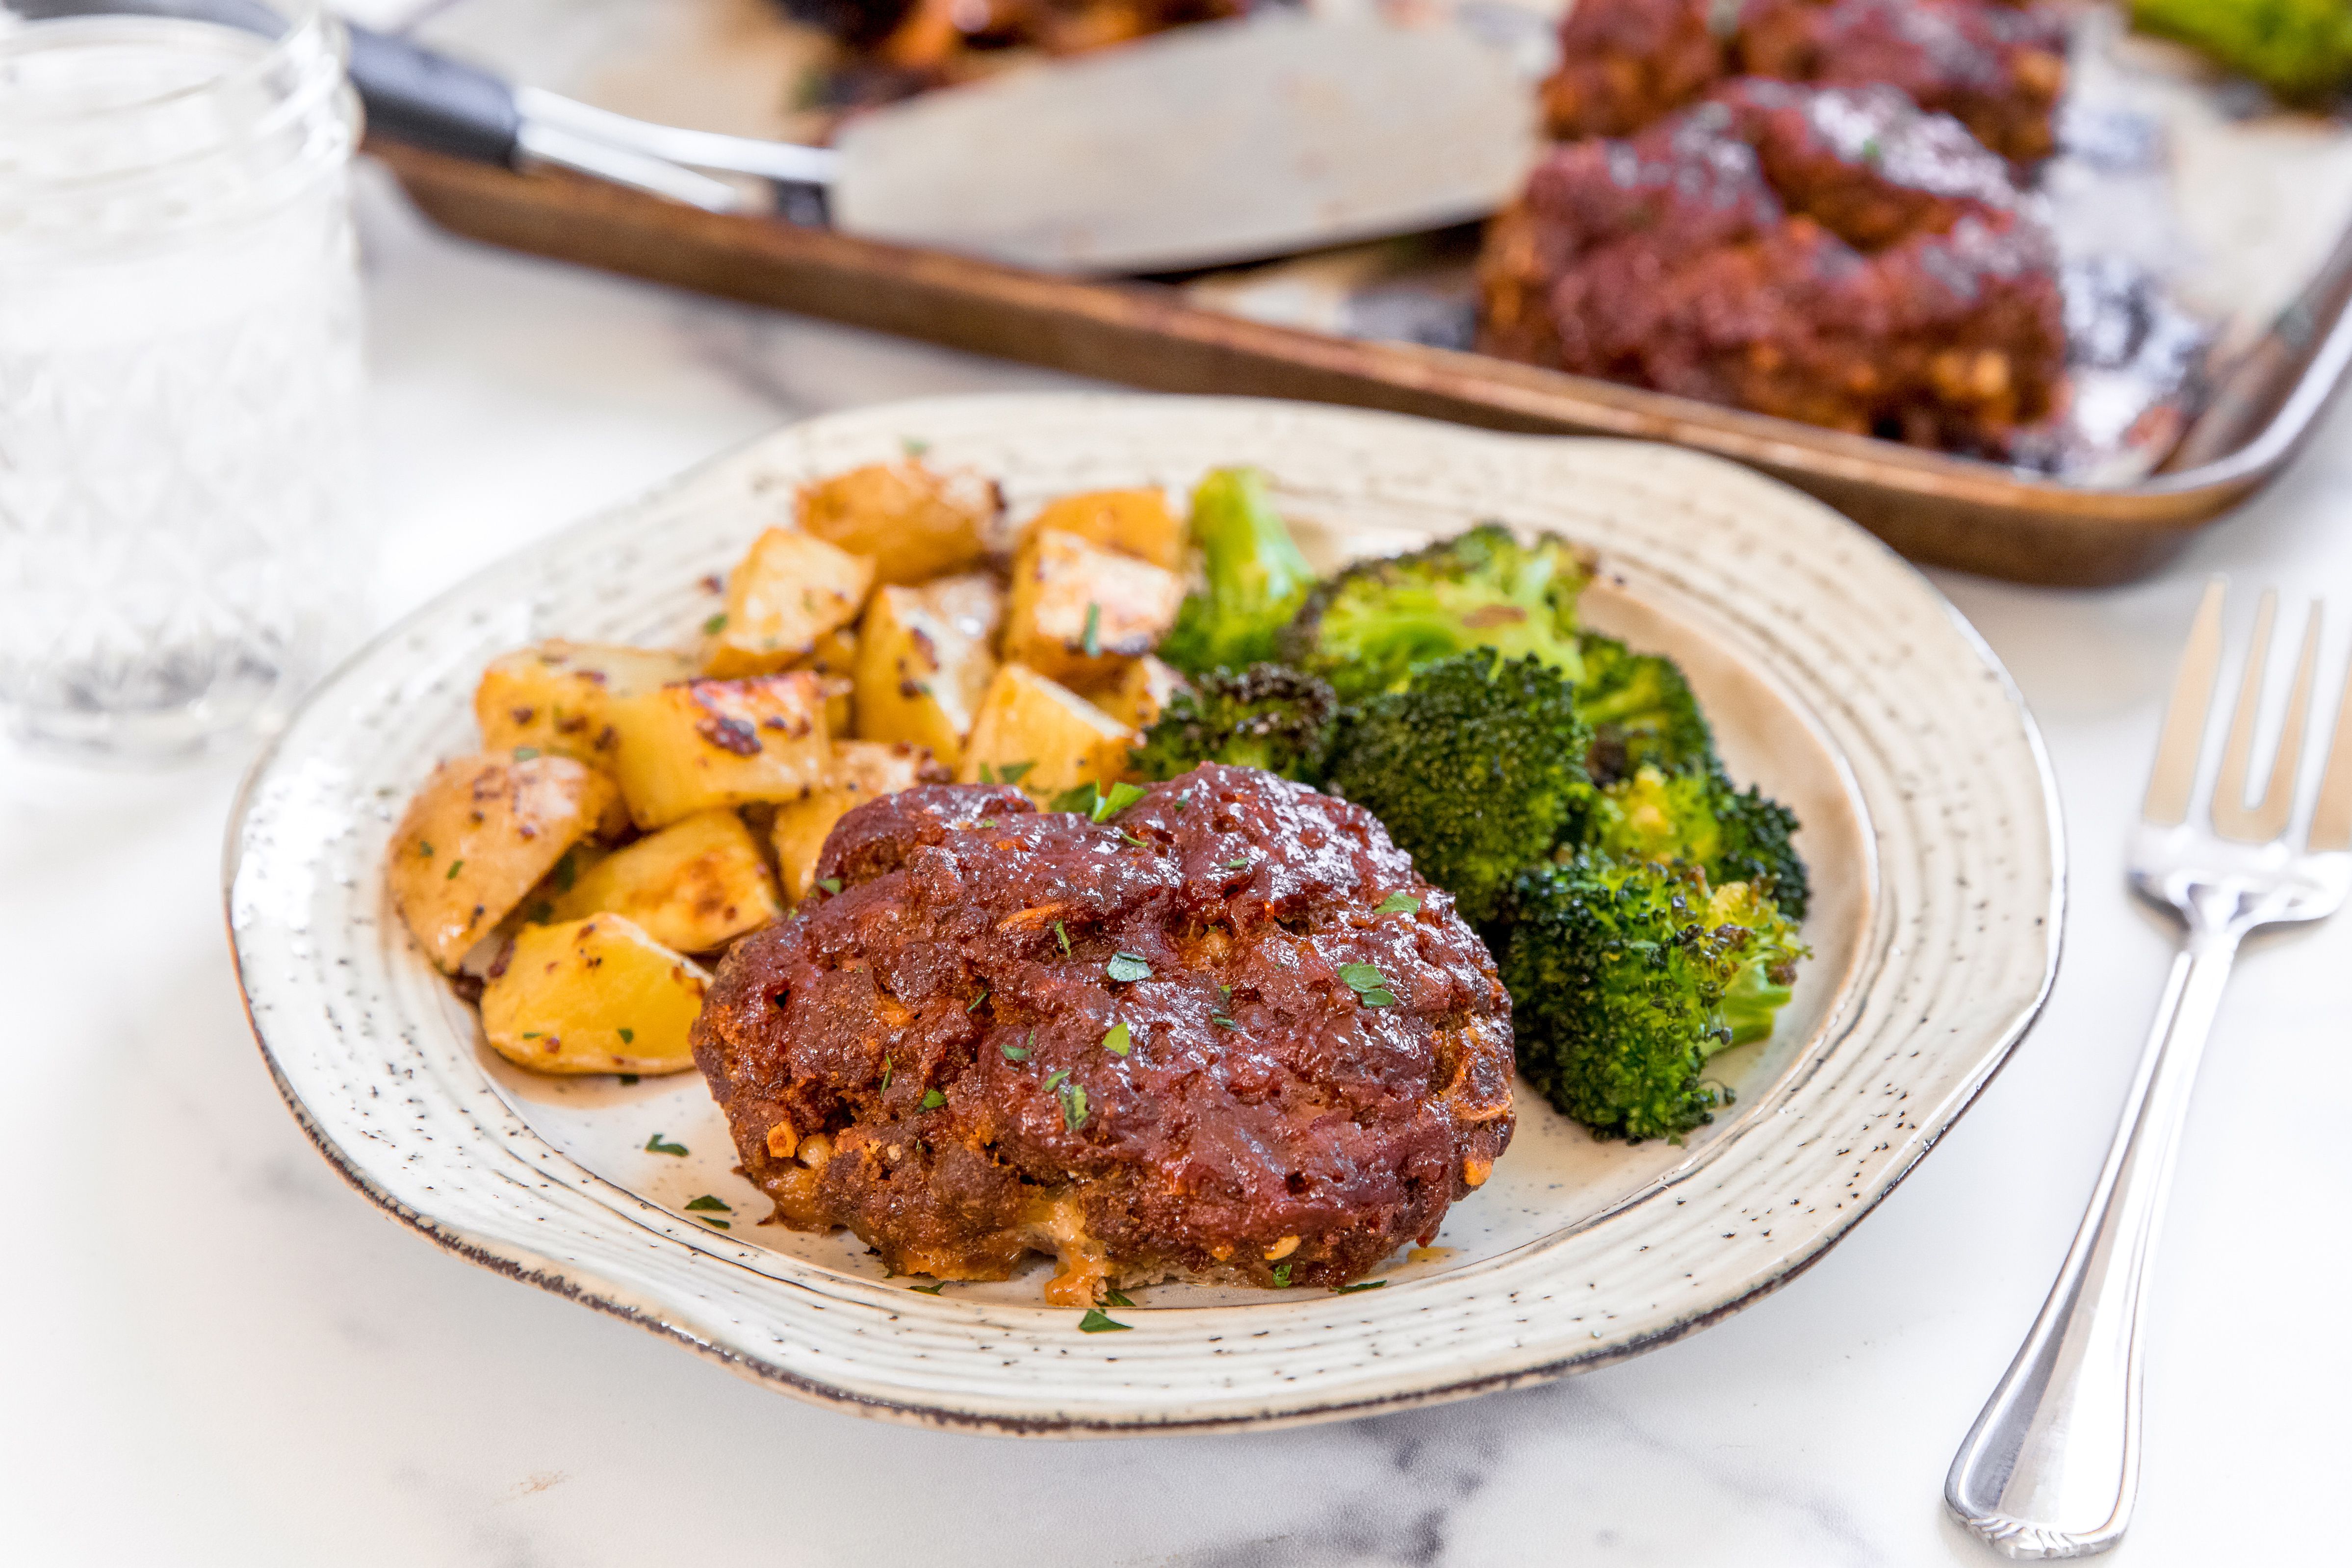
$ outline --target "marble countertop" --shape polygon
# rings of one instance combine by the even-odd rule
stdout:
[[[1570,1382],[1423,1411],[1273,1434],[1049,1445],[889,1427],[789,1402],[614,1320],[458,1261],[383,1219],[320,1161],[278,1100],[241,1016],[218,916],[219,840],[235,770],[99,779],[0,763],[0,923],[13,995],[0,1173],[8,1192],[0,1535],[18,1562],[446,1565],[933,1563],[1050,1568],[1347,1568],[1545,1563],[1817,1567],[1995,1562],[1943,1515],[1938,1490],[1952,1451],[2039,1305],[2094,1176],[2170,955],[2167,928],[2129,904],[2118,873],[2122,825],[2137,800],[2177,645],[2209,573],[2352,600],[2352,402],[2281,485],[2149,583],[2092,594],[1937,579],[2012,668],[2047,734],[2071,823],[2074,888],[2063,969],[2045,1018],[1974,1110],[1865,1225],[1790,1287],[1684,1343]],[[371,288],[380,612],[397,614],[499,554],[781,422],[824,410],[925,392],[1076,384],[1064,379],[510,256],[433,234],[371,170],[362,201]],[[2352,1445],[2325,1394],[2352,1383],[2342,1317],[2352,1266],[2334,1228],[2352,1194],[2352,1162],[2326,1086],[2342,1082],[2352,921],[2252,945],[2225,1006],[2184,1149],[2154,1302],[2142,1507],[2118,1560],[2141,1567],[2337,1560],[2332,1508]]]

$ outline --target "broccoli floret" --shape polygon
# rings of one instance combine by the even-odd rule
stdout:
[[[1491,921],[1516,873],[1541,860],[1579,826],[1591,789],[1582,764],[1591,732],[1575,712],[1573,689],[1560,671],[1535,657],[1506,659],[1483,650],[1443,661],[1413,674],[1403,690],[1373,697],[1345,724],[1326,776],[1326,788],[1372,810],[1425,877],[1454,894],[1463,915],[1476,925]]]
[[[1712,887],[1751,883],[1790,921],[1801,922],[1809,901],[1808,873],[1790,840],[1797,823],[1793,812],[1754,789],[1739,792],[1719,770],[1671,774],[1646,763],[1628,777],[1594,792],[1580,837],[1580,846],[1626,859],[1681,860],[1702,867]]]
[[[1343,700],[1351,702],[1401,688],[1417,668],[1479,648],[1492,648],[1507,658],[1532,657],[1562,671],[1572,682],[1581,675],[1575,615],[1577,598],[1591,572],[1590,563],[1569,543],[1548,534],[1525,546],[1502,524],[1488,523],[1411,555],[1360,562],[1318,587],[1277,642],[1283,659],[1330,682]]]
[[[1580,639],[1583,671],[1579,685],[1579,710],[1596,734],[1589,767],[1597,781],[1607,783],[1631,775],[1645,764],[1673,774],[1708,771],[1717,767],[1711,730],[1678,665],[1662,655],[1635,653],[1616,639],[1588,632]]]
[[[1235,468],[1213,471],[1194,489],[1189,535],[1203,559],[1204,586],[1183,600],[1174,624],[1156,652],[1164,661],[1187,673],[1199,674],[1222,666],[1238,669],[1274,658],[1275,637],[1301,608],[1315,583],[1315,575],[1272,503],[1264,475],[1254,469]]]
[[[1170,780],[1206,760],[1261,768],[1311,784],[1319,783],[1334,737],[1339,705],[1327,683],[1285,666],[1262,663],[1239,672],[1220,668],[1196,679],[1192,690],[1176,693],[1132,754],[1135,768],[1148,780]]]
[[[2137,26],[2190,45],[2226,67],[2250,76],[2288,100],[2312,103],[2352,83],[2352,0],[2132,0],[2131,14]]]
[[[1707,1059],[1741,1039],[1766,1035],[1802,949],[1769,904],[1746,887],[1710,893],[1703,873],[1689,864],[1623,860],[1589,852],[1523,873],[1513,886],[1511,925],[1501,959],[1502,977],[1512,996],[1518,1067],[1554,1106],[1603,1137],[1675,1139],[1708,1122],[1729,1092],[1701,1078]]]

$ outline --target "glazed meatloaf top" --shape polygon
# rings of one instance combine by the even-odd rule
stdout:
[[[694,1033],[696,1057],[730,1122],[747,1171],[793,1228],[849,1227],[898,1271],[960,1281],[1006,1278],[1033,1249],[1059,1256],[1049,1301],[1089,1302],[1106,1287],[1185,1279],[1274,1285],[1337,1285],[1364,1274],[1405,1242],[1433,1238],[1450,1203],[1483,1182],[1512,1130],[1509,1000],[1480,940],[1361,809],[1259,770],[1208,765],[1153,789],[1108,820],[1037,810],[1009,786],[926,787],[875,800],[845,815],[827,843],[818,874],[839,890],[737,946],[723,962]]]

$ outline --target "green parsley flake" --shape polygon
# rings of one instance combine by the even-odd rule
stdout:
[[[1223,869],[1236,870],[1247,869],[1251,862],[1245,858],[1237,858],[1223,863]]]
[[[540,748],[530,747],[516,747],[513,751],[513,757],[519,762],[535,759],[541,755]]]
[[[824,878],[814,884],[828,894],[837,894],[841,891],[842,883],[838,878]]]
[[[1081,640],[1081,649],[1088,658],[1100,656],[1100,608],[1097,602],[1089,602]]]
[[[528,921],[534,925],[546,925],[551,920],[553,914],[553,904],[544,900],[535,904],[527,916]]]
[[[452,862],[446,875],[444,880],[454,880],[462,870],[466,862],[462,857]]]
[[[429,841],[419,841],[418,850],[420,858],[432,858],[436,852],[434,845]]]
[[[1048,811],[1071,812],[1092,815],[1101,802],[1101,793],[1097,784],[1089,780],[1054,795],[1047,807]]]
[[[943,1092],[935,1088],[926,1090],[919,1107],[925,1111],[940,1108],[946,1103],[946,1097]]]
[[[1362,1281],[1335,1287],[1332,1293],[1339,1294],[1351,1293],[1377,1289],[1384,1286],[1387,1281],[1383,1279],[1375,1281]]]
[[[1179,792],[1174,798],[1173,810],[1175,814],[1181,814],[1191,804],[1190,790]]]
[[[1123,841],[1132,847],[1147,849],[1151,847],[1147,841],[1140,839],[1129,832],[1122,831],[1120,836]]]
[[[1130,1036],[1129,1025],[1123,1020],[1115,1024],[1106,1034],[1100,1042],[1103,1049],[1121,1057],[1127,1056],[1130,1050]]]
[[[632,1044],[635,1039],[634,1030],[629,1028],[625,1027],[618,1029],[617,1032],[624,1044]]]
[[[1275,1267],[1272,1277],[1275,1287],[1278,1289],[1289,1289],[1291,1282],[1291,1274],[1292,1265],[1287,1262],[1283,1262]]]
[[[1107,1305],[1125,1309],[1132,1309],[1136,1303],[1122,1291],[1115,1288],[1107,1287],[1105,1292],[1105,1301]]]
[[[1066,956],[1071,955],[1071,946],[1063,921],[1055,921],[1054,926],[1061,949]]]
[[[732,1213],[731,1206],[715,1196],[706,1194],[693,1199],[684,1207],[689,1211],[709,1211],[723,1213]]]
[[[1139,786],[1123,781],[1114,784],[1107,796],[1099,792],[1089,813],[1090,821],[1099,823],[1122,811],[1143,797],[1147,791]]]
[[[985,986],[982,986],[979,992],[968,1005],[967,1009],[968,1013],[974,1011],[987,999],[990,993]]]
[[[930,444],[926,440],[916,437],[901,437],[902,449],[906,456],[911,459],[920,459],[930,450]]]
[[[986,785],[995,785],[998,781],[993,766],[984,761],[978,766],[978,782]]]
[[[624,1073],[617,1075],[617,1082],[624,1086],[633,1086],[641,1081],[639,1074],[632,1073]]]
[[[1230,998],[1233,990],[1230,985],[1220,983],[1218,988],[1223,998]]]
[[[985,817],[978,820],[978,826],[985,830],[994,831],[998,825],[996,819]]]
[[[1216,1026],[1231,1030],[1238,1030],[1239,1025],[1231,1016],[1213,1012],[1210,1017],[1210,1021]]]
[[[1400,892],[1391,894],[1375,908],[1374,914],[1413,914],[1418,912],[1423,902],[1418,897],[1410,894]]]
[[[1062,1082],[1069,1077],[1070,1069],[1058,1069],[1049,1074],[1044,1082],[1044,1088],[1050,1092],[1055,1091]]]
[[[881,1090],[887,1092],[890,1085],[894,1071],[891,1058],[886,1057],[883,1063],[883,1071],[880,1082]]]
[[[1091,1333],[1106,1332],[1126,1332],[1132,1326],[1112,1320],[1097,1309],[1089,1308],[1082,1318],[1079,1327],[1081,1332]]]
[[[1017,1063],[1027,1061],[1031,1053],[1030,1049],[1002,1042],[999,1047],[1001,1055],[1009,1061]],[[1034,1030],[1031,1038],[1034,1039]]]
[[[1346,985],[1360,994],[1385,989],[1390,986],[1387,978],[1376,966],[1365,963],[1352,963],[1339,967],[1339,976]]]
[[[702,1223],[722,1230],[731,1230],[731,1225],[730,1221],[705,1215],[697,1217]]]
[[[997,769],[997,781],[1008,785],[1017,785],[1036,765],[1034,760],[1024,760],[1003,765]]]
[[[685,1145],[666,1140],[661,1133],[657,1132],[650,1137],[644,1149],[648,1152],[676,1156],[684,1156],[689,1152]]]
[[[1071,1082],[1064,1082],[1058,1092],[1066,1129],[1074,1131],[1084,1125],[1088,1114],[1087,1099],[1085,1088]]]
[[[1111,980],[1118,982],[1132,982],[1151,977],[1152,971],[1148,961],[1137,956],[1122,952],[1115,955],[1105,966],[1106,974]]]
[[[702,625],[703,634],[715,636],[724,630],[729,622],[726,612],[719,612],[709,617]]]
[[[919,1285],[908,1287],[912,1291],[938,1296],[941,1293],[945,1281],[936,1281],[929,1285]]]
[[[572,891],[577,880],[578,869],[576,862],[576,851],[567,851],[553,869],[552,875],[559,892],[567,893]]]

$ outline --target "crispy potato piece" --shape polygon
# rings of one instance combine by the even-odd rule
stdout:
[[[1032,534],[1015,562],[1002,654],[1078,690],[1097,690],[1115,680],[1124,662],[1149,653],[1171,624],[1183,597],[1182,582],[1172,573],[1052,528]]]
[[[570,757],[607,768],[619,737],[609,726],[609,703],[694,675],[694,662],[683,653],[604,643],[574,643],[557,638],[501,655],[488,666],[476,691],[475,708],[487,752],[525,747]]]
[[[808,898],[824,843],[840,817],[865,801],[927,783],[948,782],[952,774],[926,748],[905,742],[847,741],[835,744],[835,781],[803,800],[777,809],[771,837],[783,876],[787,896],[795,905]]]
[[[772,527],[762,534],[729,578],[725,613],[706,657],[705,673],[719,679],[776,673],[814,653],[824,636],[856,622],[874,581],[875,561],[870,556],[854,555],[811,535]]]
[[[569,921],[604,912],[622,914],[659,944],[685,952],[709,952],[740,935],[782,918],[783,909],[757,841],[735,810],[715,809],[691,815],[597,862],[577,878],[572,890],[553,901],[552,920]]]
[[[1127,662],[1110,685],[1094,699],[1099,707],[1138,732],[1150,727],[1174,694],[1187,685],[1181,673],[1151,654]]]
[[[858,735],[862,739],[905,742],[926,747],[943,759],[959,756],[997,664],[992,648],[1003,610],[1003,593],[991,577],[971,573],[915,588],[886,587],[876,591],[860,632],[855,701]]]
[[[571,848],[594,828],[617,794],[611,779],[568,757],[543,755],[523,759],[485,753],[444,762],[413,799],[392,841],[386,872],[390,892],[412,932],[441,968],[453,971],[470,946],[497,926]]]
[[[1051,529],[1068,533],[1099,547],[1128,554],[1171,571],[1181,570],[1186,539],[1185,523],[1171,509],[1164,492],[1155,488],[1088,492],[1062,497],[1047,505],[1024,528],[1024,543],[1039,530]]]
[[[1046,797],[1086,781],[1107,783],[1123,776],[1135,737],[1133,730],[1081,696],[1024,665],[1009,663],[999,669],[987,692],[956,772],[959,782],[978,782],[984,765],[1000,779],[1007,777],[1033,794]]]
[[[487,983],[479,1003],[485,1033],[493,1050],[518,1065],[545,1073],[669,1073],[694,1066],[688,1036],[711,977],[694,962],[657,943],[625,916],[604,913],[587,919],[525,929]]]
[[[806,671],[737,680],[697,680],[671,685],[611,704],[610,721],[620,737],[614,768],[632,817],[640,828],[656,829],[714,807],[796,800],[827,780],[832,758],[821,677]]]
[[[842,628],[830,632],[819,639],[814,652],[789,666],[793,669],[810,671],[824,678],[827,721],[830,732],[837,737],[854,733],[854,680],[857,658],[858,640],[855,628]]]
[[[899,462],[868,465],[823,480],[802,490],[797,501],[802,529],[848,552],[876,558],[878,581],[887,584],[914,584],[979,564],[995,539],[1003,502],[995,482],[965,471],[939,472],[912,458]]]

